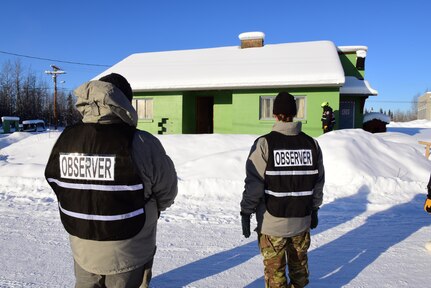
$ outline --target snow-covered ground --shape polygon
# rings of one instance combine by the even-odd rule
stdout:
[[[322,147],[326,172],[325,199],[319,213],[320,221],[318,228],[312,231],[312,244],[309,255],[311,275],[310,287],[428,287],[431,277],[431,252],[425,251],[424,244],[431,239],[431,215],[427,215],[423,210],[427,184],[431,170],[431,161],[424,157],[424,145],[417,144],[419,140],[431,141],[431,121],[414,121],[407,123],[390,123],[387,133],[371,134],[358,129],[335,131],[316,138]],[[168,135],[158,136],[176,165],[179,179],[179,193],[175,204],[161,215],[158,231],[158,249],[154,265],[152,287],[263,287],[263,266],[255,237],[242,238],[239,209],[243,187],[245,161],[256,135],[216,135]],[[19,132],[0,136],[0,287],[74,287],[73,264],[66,233],[60,223],[56,199],[43,177],[44,167],[51,149],[60,132],[29,133]]]

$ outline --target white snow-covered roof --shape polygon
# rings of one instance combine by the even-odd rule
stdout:
[[[35,119],[33,120],[26,120],[22,121],[22,124],[36,124],[43,123],[44,125],[44,121],[43,120]]]
[[[19,121],[20,119],[19,117],[13,116],[2,116],[1,119],[3,121]]]
[[[388,124],[389,124],[391,119],[390,118],[389,116],[382,113],[376,112],[368,112],[370,113],[365,113],[363,119],[363,123],[365,123],[374,120],[374,119],[379,120]]]
[[[332,41],[314,41],[312,42],[303,42],[267,45],[263,47],[242,49],[237,46],[203,49],[144,53],[133,54],[113,66],[94,78],[94,80],[113,72],[123,75],[130,83],[134,92],[145,91],[167,91],[261,88],[267,88],[331,86],[339,87],[343,85],[345,80],[344,73],[338,54],[337,48]]]
[[[351,53],[363,50],[363,51],[367,51],[368,49],[368,47],[366,46],[362,46],[359,45],[355,46],[338,46],[338,49],[342,52],[347,53],[351,52]]]
[[[340,88],[340,94],[344,94],[365,95],[374,95],[374,96],[378,95],[378,91],[372,88],[368,82],[367,80],[360,80],[353,76],[346,76],[344,85]]]

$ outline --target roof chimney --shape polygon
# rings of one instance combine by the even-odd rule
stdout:
[[[245,32],[247,33],[242,33],[238,36],[241,41],[241,49],[246,48],[264,47],[264,40],[265,34],[262,32]]]

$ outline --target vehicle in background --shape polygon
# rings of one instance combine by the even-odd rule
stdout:
[[[38,120],[26,120],[22,121],[22,131],[25,132],[42,132],[46,130],[45,123],[43,120]]]

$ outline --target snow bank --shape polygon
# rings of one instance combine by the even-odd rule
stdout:
[[[391,123],[387,133],[372,134],[359,129],[332,131],[317,138],[322,149],[326,174],[324,204],[320,211],[319,227],[312,231],[312,244],[310,250],[311,287],[376,287],[376,283],[385,283],[382,287],[419,287],[428,281],[431,254],[426,254],[424,246],[431,234],[430,218],[422,209],[426,186],[431,168],[431,161],[424,158],[424,147],[417,141],[431,139],[431,122],[416,121],[412,123]],[[174,205],[161,215],[158,230],[158,246],[153,273],[152,287],[245,287],[263,287],[262,261],[254,236],[247,239],[242,237],[239,210],[245,174],[245,163],[251,146],[258,135],[213,135],[157,135],[176,165],[179,181],[179,193]],[[61,132],[29,133],[19,132],[0,136],[0,244],[2,248],[0,263],[8,263],[0,268],[0,287],[73,287],[73,263],[66,233],[60,223],[55,196],[43,178],[44,169],[52,147]]]

